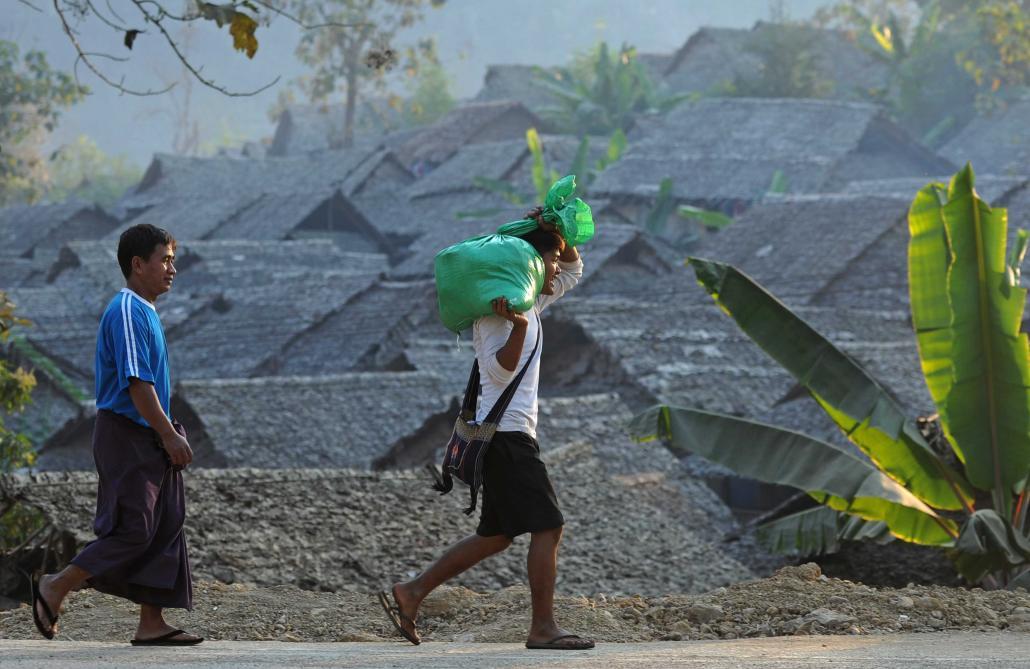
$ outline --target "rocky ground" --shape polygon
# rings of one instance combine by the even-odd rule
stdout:
[[[412,576],[436,558],[447,545],[475,531],[478,517],[461,513],[468,503],[467,487],[459,486],[445,497],[430,489],[430,476],[422,469],[379,471],[319,469],[195,469],[184,476],[189,504],[186,524],[193,574],[199,580],[267,587],[290,585],[303,590],[364,593],[380,583]],[[772,571],[755,567],[754,560],[765,553],[744,540],[728,540],[737,527],[731,511],[706,483],[684,471],[682,464],[658,443],[634,444],[622,430],[631,413],[615,395],[595,395],[584,398],[547,400],[541,408],[550,430],[544,442],[558,445],[544,453],[566,520],[558,592],[563,595],[700,593]],[[66,560],[91,536],[96,494],[96,475],[87,472],[55,473],[0,478],[0,507],[7,496],[38,508],[67,541]],[[493,558],[482,569],[472,570],[453,583],[485,593],[525,582],[526,535],[512,549]],[[16,571],[0,569],[0,594],[26,598],[26,580],[11,578],[10,589],[3,589],[3,579]],[[39,565],[28,561],[19,567],[33,572]]]
[[[1030,632],[1030,594],[1020,590],[1014,592],[913,585],[902,589],[878,588],[825,577],[814,563],[784,568],[770,578],[743,582],[699,595],[560,597],[557,604],[561,624],[572,630],[608,642],[715,639],[814,634],[862,634],[953,630]],[[371,593],[303,591],[292,586],[261,587],[203,582],[197,588],[194,612],[169,615],[173,622],[213,640],[376,641],[395,638],[392,629]],[[482,595],[462,587],[442,588],[426,601],[419,623],[424,639],[437,641],[518,642],[525,636],[530,595],[524,586],[516,586]],[[85,590],[70,597],[61,620],[61,639],[121,641],[133,633],[135,610],[129,603]],[[19,639],[35,637],[29,607],[0,612],[0,638]]]

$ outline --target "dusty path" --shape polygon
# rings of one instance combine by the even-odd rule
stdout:
[[[568,629],[608,642],[635,642],[726,639],[817,634],[856,635],[919,632],[1030,632],[1030,593],[972,590],[939,586],[916,586],[900,589],[876,588],[823,576],[815,564],[784,568],[771,578],[743,582],[698,595],[669,595],[661,597],[559,597],[555,603],[560,623]],[[396,635],[372,593],[331,593],[300,590],[292,586],[259,587],[198,582],[194,612],[168,612],[171,623],[211,639],[249,641],[328,642],[391,641]],[[425,641],[472,643],[516,643],[524,640],[528,624],[529,592],[524,585],[481,594],[462,588],[441,588],[426,600],[418,623]],[[61,619],[60,640],[124,642],[134,629],[138,608],[126,601],[84,590],[70,598]],[[29,606],[0,613],[0,639],[36,639]]]
[[[920,668],[941,669],[1001,669],[1030,667],[1030,633],[955,633],[789,637],[720,641],[605,644],[590,652],[530,652],[515,644],[427,643],[417,648],[397,643],[351,643],[209,642],[192,649],[136,649],[124,644],[87,642],[0,641],[4,669],[27,669],[60,667],[64,669],[93,669],[187,667],[199,669],[338,668],[393,668],[432,667],[436,669],[526,669],[550,667],[623,669],[676,668],[737,669],[747,667],[777,669],[827,667],[842,669]]]

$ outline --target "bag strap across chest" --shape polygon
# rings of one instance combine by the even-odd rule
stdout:
[[[522,380],[537,354],[541,338],[541,327],[539,315],[534,312],[537,326],[536,341],[533,349],[529,357],[519,372],[509,383],[497,400],[484,420],[484,424],[497,424],[500,420],[514,396]],[[473,364],[468,383],[464,395],[461,412],[462,418],[467,421],[475,420],[480,383],[479,361],[477,357]]]

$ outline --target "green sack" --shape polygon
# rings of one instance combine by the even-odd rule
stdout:
[[[510,308],[518,313],[530,310],[543,287],[545,270],[542,258],[528,242],[513,236],[487,235],[469,239],[444,249],[436,255],[434,265],[439,311],[442,322],[450,330],[459,333],[469,327],[480,317],[493,313],[491,301],[501,296],[507,298]]]
[[[594,235],[594,224],[590,207],[579,198],[569,200],[576,190],[575,175],[567,175],[552,185],[545,199],[542,216],[544,221],[555,225],[566,243],[574,247],[590,240]],[[523,219],[505,224],[497,230],[497,234],[516,236],[522,236],[539,226],[534,219]]]

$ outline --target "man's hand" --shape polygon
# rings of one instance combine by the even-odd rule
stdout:
[[[513,311],[510,306],[506,297],[500,297],[495,299],[491,302],[494,314],[510,322],[517,327],[528,327],[528,319],[523,313]]]
[[[528,319],[524,314],[511,310],[506,298],[501,297],[492,300],[493,313],[512,323],[512,329],[504,346],[496,352],[495,356],[499,364],[506,370],[510,372],[515,370],[521,355],[528,327]]]
[[[190,464],[193,458],[193,453],[186,438],[174,431],[161,436],[162,446],[167,453],[173,465],[179,467],[184,467]]]

